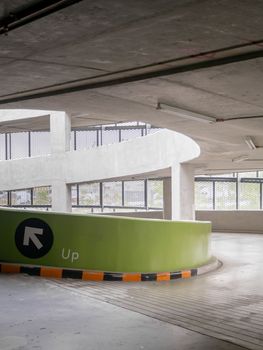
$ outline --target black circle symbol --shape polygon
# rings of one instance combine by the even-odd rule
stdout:
[[[30,218],[21,222],[16,229],[15,236],[15,240],[16,246],[20,253],[26,257],[34,259],[42,257],[48,253],[51,248],[53,244],[53,234],[51,229],[47,223],[40,219],[34,218]]]

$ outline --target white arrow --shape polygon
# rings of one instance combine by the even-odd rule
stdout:
[[[36,235],[42,235],[43,233],[43,229],[39,228],[31,227],[26,226],[24,232],[24,236],[23,245],[25,246],[29,246],[30,239],[33,242],[37,249],[41,249],[43,246],[42,244]]]

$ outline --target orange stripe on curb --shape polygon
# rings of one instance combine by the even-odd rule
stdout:
[[[133,274],[128,273],[124,273],[123,276],[123,281],[126,282],[140,282],[141,280],[141,274],[139,273],[131,273]]]
[[[103,281],[104,275],[104,273],[102,272],[93,272],[83,271],[82,278],[82,280],[100,281]]]
[[[157,273],[157,281],[170,281],[170,273]]]
[[[184,279],[192,277],[191,276],[191,271],[182,271],[182,278]]]
[[[60,278],[62,278],[62,269],[53,268],[43,267],[42,267],[40,271],[40,276],[43,277]]]
[[[20,273],[20,265],[2,264],[1,267],[1,272],[6,273]]]

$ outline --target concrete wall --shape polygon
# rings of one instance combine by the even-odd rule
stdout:
[[[263,211],[259,211],[239,210],[233,211],[229,210],[225,211],[221,210],[222,211],[196,211],[196,220],[212,221],[212,230],[215,232],[233,232],[256,233],[263,233]]]
[[[212,221],[212,230],[215,232],[230,232],[259,233],[263,233],[263,211],[245,211],[240,210],[238,211],[196,211],[196,220],[203,221]],[[109,215],[132,217],[144,218],[161,219],[163,218],[163,211],[159,211],[139,212],[115,213]]]

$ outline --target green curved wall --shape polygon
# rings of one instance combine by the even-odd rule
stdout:
[[[0,261],[13,263],[39,265],[113,272],[165,272],[197,267],[208,262],[211,257],[209,246],[211,227],[209,222],[182,222],[102,216],[49,213],[9,210],[0,210]],[[16,246],[15,239],[15,233],[18,226],[21,222],[29,218],[41,219],[46,222],[53,232],[54,239],[52,247],[46,255],[40,258],[29,258],[22,255]],[[42,236],[36,236],[41,240]],[[62,253],[64,248],[64,258]]]

